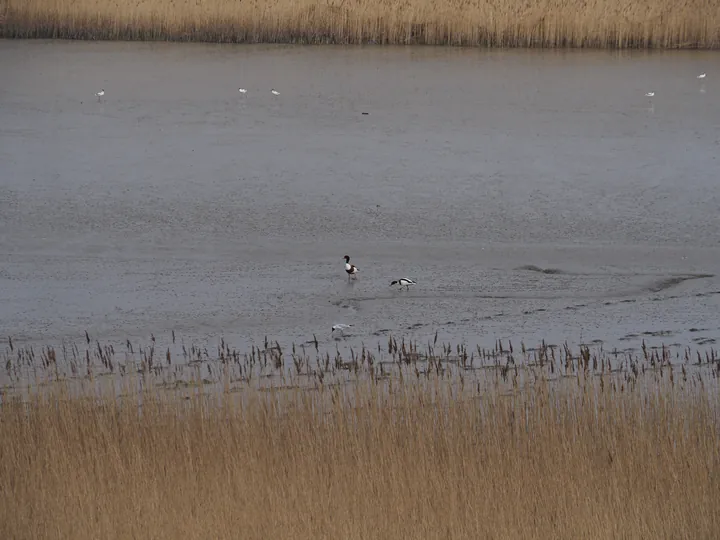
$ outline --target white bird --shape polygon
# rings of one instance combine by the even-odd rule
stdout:
[[[271,89],[271,93],[277,96],[278,95],[280,95],[280,93],[274,89]]]
[[[241,93],[245,94],[247,93],[247,89],[241,88],[240,88],[237,90]]]
[[[356,274],[358,273],[359,269],[354,265],[349,262],[350,258],[347,254],[345,257],[344,255],[345,265],[345,270],[348,275],[348,279],[352,276],[355,280],[356,278]]]
[[[104,89],[101,89],[100,91],[95,94],[98,98],[98,101],[100,101],[100,98],[105,95],[105,93]]]
[[[331,334],[335,331],[339,331],[344,337],[344,330],[352,327],[353,325],[352,324],[348,324],[340,323],[341,324],[336,324],[332,326]]]
[[[390,283],[390,287],[397,284],[401,287],[399,288],[406,287],[406,290],[409,290],[409,285],[415,285],[416,283],[415,281],[409,278],[401,278],[398,280],[394,280]]]
[[[655,93],[656,92],[648,92],[644,95],[647,97],[654,97]]]
[[[699,79],[704,79],[706,77],[706,73],[703,73],[699,75],[696,77]]]

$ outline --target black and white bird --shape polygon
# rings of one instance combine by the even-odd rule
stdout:
[[[410,285],[415,285],[416,283],[415,281],[409,278],[401,278],[398,280],[393,280],[390,284],[390,286],[396,285],[396,284],[400,286],[400,288],[405,287],[407,291],[408,290]]]
[[[356,280],[356,275],[359,271],[357,267],[349,262],[351,258],[347,255],[344,256],[345,264],[345,270],[348,275],[349,280],[351,276],[352,277]]]
[[[98,99],[99,102],[101,99],[105,94],[105,93],[104,89],[101,89],[100,91],[95,94]]]
[[[340,323],[341,324],[336,324],[332,326],[331,334],[335,332],[335,331],[339,331],[344,337],[344,330],[345,330],[353,326],[352,324],[348,324]]]

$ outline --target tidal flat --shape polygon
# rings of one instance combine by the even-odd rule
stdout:
[[[644,340],[650,347],[709,347],[718,339],[720,297],[719,200],[716,187],[720,102],[712,70],[715,54],[697,51],[664,52],[510,51],[431,47],[366,48],[42,41],[0,41],[0,102],[0,335],[13,338],[18,346],[60,346],[83,339],[85,330],[105,344],[147,343],[152,331],[167,349],[171,330],[182,334],[188,343],[215,348],[222,337],[245,353],[271,335],[285,348],[317,337],[323,346],[338,344],[343,353],[394,336],[425,343],[438,331],[441,341],[491,348],[500,340],[577,345],[602,341],[606,349],[638,353]],[[348,280],[343,268],[346,253],[360,269],[357,280]],[[389,285],[403,275],[418,281],[408,292]],[[341,341],[330,330],[337,322],[355,325]]]

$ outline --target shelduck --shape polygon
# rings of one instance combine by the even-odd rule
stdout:
[[[356,275],[359,271],[357,267],[349,262],[350,258],[347,254],[345,257],[344,255],[345,265],[345,270],[348,275],[348,278],[352,277],[356,280]]]

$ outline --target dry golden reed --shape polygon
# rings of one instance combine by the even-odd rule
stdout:
[[[71,394],[59,382],[23,401],[6,396],[0,410],[0,537],[44,539],[180,538],[307,539],[406,538],[711,539],[720,531],[720,456],[717,390],[708,392],[698,378],[674,379],[648,371],[632,386],[613,382],[610,374],[584,379],[582,374],[552,383],[541,379],[515,390],[457,385],[458,381],[433,375],[407,380],[360,378],[347,384],[306,389],[206,393],[199,387],[178,391],[159,390],[142,375],[124,384],[124,398],[87,382],[84,390]]]
[[[47,38],[198,41],[257,43],[415,44],[518,47],[692,48],[716,48],[720,43],[720,2],[716,0],[688,0],[680,3],[669,0],[530,0],[521,2],[482,0],[319,0],[116,0],[0,0],[0,15],[4,12],[5,22],[0,28],[0,36],[16,38]]]

